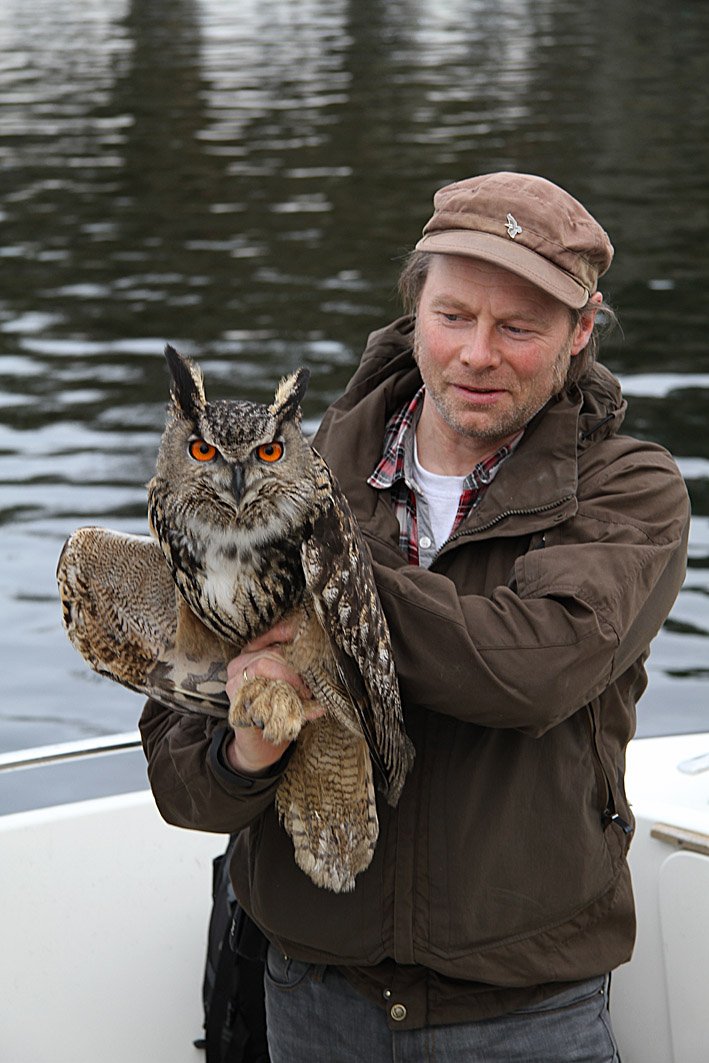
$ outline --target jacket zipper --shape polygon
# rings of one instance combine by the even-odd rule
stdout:
[[[435,561],[446,546],[460,538],[467,535],[476,535],[495,526],[501,521],[511,516],[520,516],[535,515],[553,510],[560,507],[573,499],[574,495],[572,494],[554,502],[541,506],[524,509],[511,509],[504,511],[486,523],[476,528],[463,529],[456,532],[447,539],[438,550],[433,560]]]

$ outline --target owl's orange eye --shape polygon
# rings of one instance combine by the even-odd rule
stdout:
[[[278,441],[275,441],[259,446],[256,451],[257,457],[262,461],[268,463],[274,463],[281,459],[284,453],[284,445]]]
[[[202,439],[194,439],[189,444],[188,450],[191,457],[200,462],[208,462],[213,460],[217,453],[217,448]]]

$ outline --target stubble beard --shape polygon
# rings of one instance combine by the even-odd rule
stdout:
[[[557,355],[552,366],[550,387],[540,392],[534,391],[510,410],[497,413],[490,411],[490,415],[483,420],[473,424],[465,421],[443,388],[439,389],[427,382],[426,391],[433,403],[438,414],[448,427],[458,434],[480,442],[494,443],[514,435],[527,425],[532,418],[542,409],[551,398],[562,390],[566,381],[571,358],[572,341],[570,336],[567,342]],[[415,334],[413,356],[420,370],[421,349],[419,337]],[[479,387],[494,386],[494,382],[483,378],[469,381]]]

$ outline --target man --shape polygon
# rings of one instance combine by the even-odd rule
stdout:
[[[271,941],[265,987],[272,1062],[418,1060],[550,1063],[617,1060],[607,1009],[608,972],[630,957],[635,933],[632,896],[626,858],[633,822],[623,789],[624,749],[635,727],[635,704],[646,684],[643,662],[683,580],[689,514],[685,488],[671,457],[660,447],[619,435],[625,409],[616,380],[594,360],[600,295],[596,283],[610,265],[613,249],[604,231],[575,199],[543,178],[499,172],[460,182],[437,192],[434,213],[402,275],[402,291],[412,313],[372,336],[347,392],[327,412],[315,442],[340,479],[372,551],[379,594],[390,626],[407,727],[417,755],[397,809],[380,804],[380,836],[373,861],[350,895],[317,890],[287,857],[287,842],[273,809],[273,797],[289,751],[268,744],[257,729],[209,730],[149,702],[141,723],[155,797],[166,819],[185,826],[241,833],[232,871],[237,897]],[[302,684],[284,665],[277,646],[291,634],[282,626],[255,642],[230,665],[227,689],[233,697],[247,671]]]

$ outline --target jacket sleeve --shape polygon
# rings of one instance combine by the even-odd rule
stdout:
[[[289,758],[289,751],[266,774],[256,777],[241,775],[228,767],[222,757],[222,748],[229,732],[227,724],[201,716],[178,713],[150,699],[145,705],[140,722],[141,737],[148,764],[148,775],[157,806],[164,819],[173,825],[218,833],[230,834],[243,828],[272,804],[278,784]]]
[[[486,726],[516,728],[532,735],[541,734],[601,694],[635,662],[643,659],[679,592],[685,572],[689,509],[686,487],[671,457],[659,447],[648,447],[614,461],[583,484],[576,516],[546,532],[543,546],[518,557],[510,581],[487,596],[462,593],[447,576],[411,566],[394,568],[375,563],[376,582],[391,631],[403,702]]]

